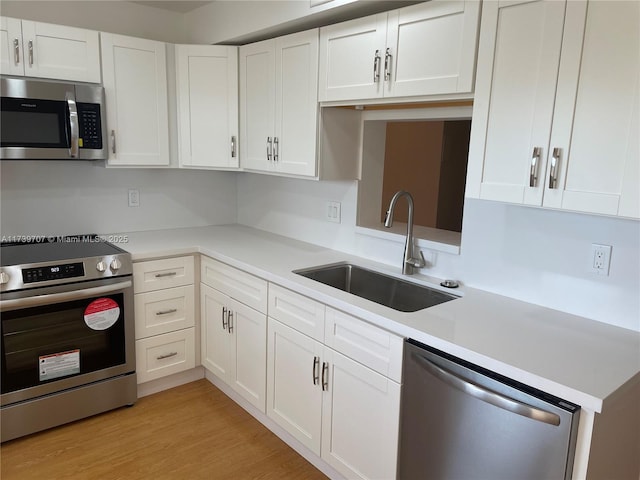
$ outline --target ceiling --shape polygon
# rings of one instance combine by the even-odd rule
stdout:
[[[158,8],[180,13],[185,13],[193,10],[207,4],[212,3],[212,1],[203,1],[181,0],[159,0],[155,1],[133,1],[132,3],[140,4],[140,5]]]

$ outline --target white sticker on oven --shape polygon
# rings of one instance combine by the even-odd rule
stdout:
[[[119,305],[112,298],[100,298],[91,302],[86,308],[84,312],[84,319],[87,326],[94,330],[106,330],[115,324],[119,317],[120,313]]]
[[[39,377],[40,381],[49,380],[75,374],[80,373],[80,349],[74,350],[47,355],[39,356]]]

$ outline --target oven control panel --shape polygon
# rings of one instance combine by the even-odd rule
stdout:
[[[23,283],[27,284],[30,283],[66,279],[85,276],[84,267],[82,262],[74,263],[22,269]]]

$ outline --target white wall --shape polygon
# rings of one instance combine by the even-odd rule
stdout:
[[[184,25],[184,15],[179,13],[157,8],[147,7],[127,2],[94,0],[90,1],[60,1],[2,0],[0,7],[0,14],[5,16],[78,27],[175,43],[185,43],[188,36]]]
[[[71,161],[2,161],[0,165],[0,195],[1,235],[38,234],[108,233],[236,223],[236,173],[161,169],[108,169],[99,165],[103,162]],[[131,187],[140,191],[140,207],[128,207],[127,192]]]
[[[523,207],[479,200],[466,199],[461,254],[453,255],[425,251],[425,256],[434,262],[422,272],[440,278],[454,278],[468,285],[640,332],[640,223],[636,221]],[[317,182],[248,174],[238,175],[238,222],[247,225],[362,256],[400,267],[404,245],[355,233],[357,182]],[[604,277],[588,272],[590,249],[592,242],[613,245],[610,276]],[[325,204],[329,200],[342,202],[342,224],[335,224],[324,220]]]

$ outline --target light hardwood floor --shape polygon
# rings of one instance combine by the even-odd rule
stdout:
[[[327,479],[324,475],[205,379],[139,399],[133,407],[126,407],[6,443],[0,447],[0,476],[2,480],[103,479],[115,480],[154,479],[259,479],[263,480],[300,479]]]

